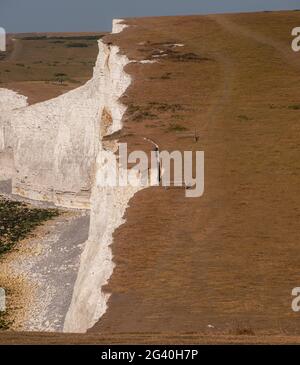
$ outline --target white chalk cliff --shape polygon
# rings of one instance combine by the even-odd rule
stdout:
[[[62,206],[84,208],[90,208],[90,195],[95,173],[96,156],[101,145],[100,140],[101,118],[112,119],[113,125],[107,128],[106,133],[121,128],[121,120],[125,107],[117,103],[118,99],[130,83],[129,77],[122,70],[128,61],[126,57],[117,55],[119,49],[114,46],[109,46],[99,40],[99,55],[94,69],[93,78],[83,86],[51,100],[30,106],[20,107],[25,105],[21,95],[16,109],[11,111],[12,105],[7,113],[1,113],[0,120],[0,155],[13,150],[13,157],[10,168],[14,167],[13,180],[13,192],[19,195],[38,200],[50,201]],[[8,91],[6,98],[10,100],[12,92]],[[114,21],[115,26],[120,30],[119,22]],[[6,104],[3,92],[0,98]]]
[[[0,102],[0,160],[1,166],[0,181],[12,177],[13,193],[36,200],[52,201],[57,205],[74,208],[87,208],[91,210],[90,234],[82,256],[77,280],[75,286],[71,305],[66,316],[64,330],[71,332],[84,332],[95,324],[107,308],[108,295],[102,292],[101,287],[106,284],[112,273],[114,268],[110,246],[114,230],[123,222],[123,216],[130,199],[139,188],[130,186],[122,187],[102,187],[99,183],[113,162],[116,145],[104,146],[101,138],[122,128],[122,119],[126,107],[118,101],[131,82],[130,76],[124,72],[124,68],[129,61],[126,56],[119,54],[118,47],[106,44],[99,40],[99,54],[95,65],[92,79],[83,86],[51,100],[30,106],[26,106],[26,100],[20,96],[12,94],[6,96],[9,100],[16,99],[15,108],[8,102],[5,109]],[[118,33],[127,26],[116,19],[113,23],[113,33]],[[0,93],[0,100],[4,99]]]
[[[82,255],[79,271],[70,308],[66,316],[64,328],[64,332],[84,332],[93,326],[106,311],[109,294],[100,290],[108,281],[113,272],[114,266],[112,259],[112,252],[110,248],[112,241],[113,232],[124,222],[123,217],[130,199],[139,188],[130,186],[122,187],[104,187],[99,183],[104,180],[104,176],[114,165],[114,151],[105,149],[101,143],[98,153],[96,163],[96,174],[93,186],[91,200],[91,219],[89,237]],[[118,100],[130,84],[131,79],[124,71],[124,67],[129,61],[126,56],[119,55],[117,47],[112,45],[106,67],[103,71],[104,75],[110,85],[109,98],[105,104],[108,110],[112,111],[109,133],[115,132],[122,128],[122,117],[126,109]],[[123,30],[124,26],[120,25],[118,20],[113,22],[113,33],[117,33]],[[102,123],[102,130],[106,128]],[[99,57],[103,58],[100,52]]]

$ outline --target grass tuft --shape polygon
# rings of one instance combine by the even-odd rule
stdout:
[[[294,104],[296,105],[292,105],[288,106],[288,109],[295,110],[300,110],[300,104]]]
[[[168,129],[170,131],[178,131],[178,132],[182,131],[186,131],[189,130],[185,127],[176,123],[174,123],[170,125]]]

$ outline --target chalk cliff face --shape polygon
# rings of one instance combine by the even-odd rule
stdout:
[[[2,116],[5,112],[13,111],[12,110],[20,108],[27,106],[27,97],[20,95],[17,93],[13,91],[5,89],[0,89],[0,112]]]
[[[13,98],[9,91],[5,98],[16,102],[22,107],[2,113],[0,117],[0,161],[5,161],[6,170],[2,174],[1,179],[13,177],[13,193],[33,199],[50,201],[65,207],[89,208],[91,188],[94,180],[96,159],[101,143],[101,117],[105,126],[102,130],[107,134],[121,127],[121,118],[125,109],[122,105],[115,106],[119,97],[130,82],[123,72],[123,67],[127,61],[125,57],[117,56],[118,48],[106,45],[100,39],[99,44],[99,55],[94,69],[93,78],[83,86],[54,99],[31,106],[24,107],[24,99],[20,96]],[[0,100],[4,100],[3,104],[7,104],[1,94]]]
[[[9,117],[10,113],[14,110],[19,108],[23,108],[27,106],[27,98],[14,92],[10,90],[4,89],[0,89],[0,180],[6,180],[10,179],[14,176],[15,172],[14,160],[13,155],[13,151],[10,145],[12,144],[7,141],[11,141],[11,131]]]
[[[102,186],[101,181],[105,180],[105,174],[114,168],[114,152],[117,146],[108,149],[100,142],[96,163],[96,170],[91,199],[91,217],[89,237],[82,255],[78,276],[75,285],[71,304],[65,320],[64,332],[84,332],[93,326],[106,311],[109,294],[102,291],[102,286],[106,284],[112,274],[114,266],[110,245],[113,239],[113,232],[124,222],[123,217],[130,198],[141,188],[132,186],[116,187]],[[126,109],[118,100],[130,84],[130,77],[124,71],[124,67],[129,61],[127,57],[119,55],[117,47],[111,47],[108,62],[108,70],[105,77],[110,85],[105,106],[111,113],[111,124],[108,133],[112,133],[122,128],[122,117]],[[112,33],[119,32],[125,27],[115,20]]]
[[[96,136],[99,129],[101,104],[99,100],[101,95],[99,69],[95,67],[93,79],[82,87],[51,100],[27,107],[15,110],[2,117],[2,122],[9,126],[4,143],[4,150],[12,150],[15,170],[13,177],[13,192],[31,199],[52,201],[60,205],[78,207],[88,207],[89,193],[91,187],[92,175],[98,144]]]
[[[114,166],[117,141],[102,142],[103,136],[111,134],[122,128],[122,120],[126,107],[118,101],[132,81],[123,68],[130,62],[127,57],[119,54],[118,47],[106,44],[99,40],[99,54],[95,65],[92,79],[83,86],[51,100],[30,106],[26,105],[26,99],[8,91],[3,91],[8,102],[0,104],[3,111],[0,115],[0,161],[2,169],[0,179],[12,178],[14,193],[31,199],[50,201],[61,206],[75,208],[89,208],[91,212],[89,238],[85,244],[71,304],[65,319],[64,331],[84,332],[95,324],[106,311],[109,295],[102,292],[102,286],[106,284],[112,273],[114,267],[110,246],[114,230],[123,223],[123,216],[130,200],[139,187],[126,186],[122,187],[105,186],[101,183]],[[119,20],[113,20],[113,33],[119,33],[127,26]]]

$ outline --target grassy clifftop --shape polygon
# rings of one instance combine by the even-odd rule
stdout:
[[[99,51],[97,42],[103,35],[102,33],[80,34],[66,34],[55,33],[51,34],[17,34],[8,36],[8,43],[7,52],[1,54],[0,63],[0,87],[11,89],[27,96],[30,104],[47,100],[78,87],[83,84],[91,78],[96,59]]]

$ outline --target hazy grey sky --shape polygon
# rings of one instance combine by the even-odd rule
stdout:
[[[111,30],[111,22],[112,18],[146,16],[215,13],[246,11],[295,9],[300,8],[300,4],[299,0],[105,0],[0,0],[0,27],[4,27],[9,32],[50,32],[79,31],[104,31]]]

